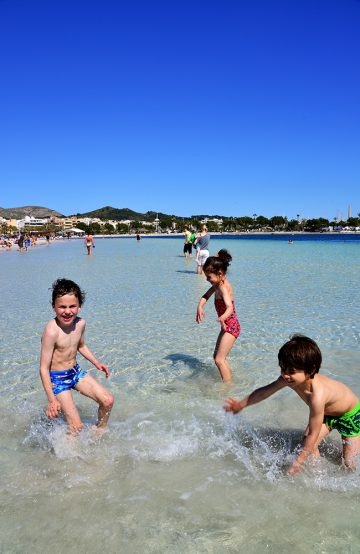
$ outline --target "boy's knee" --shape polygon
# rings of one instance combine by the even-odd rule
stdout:
[[[102,400],[102,402],[101,402],[104,407],[109,410],[113,407],[114,401],[114,396],[109,393],[107,393]]]

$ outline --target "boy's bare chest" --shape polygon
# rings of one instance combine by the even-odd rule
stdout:
[[[72,331],[74,332],[66,333],[62,332],[58,335],[56,343],[56,348],[61,351],[72,350],[74,349],[77,350],[78,345],[80,341],[81,334],[76,331]]]

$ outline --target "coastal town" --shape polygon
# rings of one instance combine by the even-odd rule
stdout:
[[[54,238],[58,236],[81,236],[86,233],[103,236],[112,235],[149,234],[175,234],[182,233],[186,224],[194,230],[198,230],[205,223],[210,233],[272,233],[335,232],[356,233],[360,232],[360,213],[355,217],[351,217],[351,211],[349,206],[346,220],[341,213],[331,221],[324,218],[306,219],[297,214],[296,218],[289,219],[285,216],[274,216],[270,218],[255,214],[251,216],[235,217],[207,216],[191,216],[187,218],[151,212],[144,214],[136,214],[136,218],[120,219],[119,215],[125,211],[114,208],[107,208],[117,218],[107,219],[104,215],[104,208],[93,213],[101,212],[102,217],[77,214],[66,217],[62,217],[52,214],[47,217],[37,217],[27,210],[27,214],[20,218],[0,216],[0,223],[1,245],[5,246],[16,241],[22,235],[28,234],[33,236]],[[21,208],[16,208],[16,214],[21,213]],[[53,212],[44,207],[44,211]]]

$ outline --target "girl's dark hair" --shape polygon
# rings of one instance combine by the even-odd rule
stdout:
[[[55,281],[52,286],[52,305],[54,308],[56,298],[63,296],[67,294],[72,294],[78,299],[80,307],[81,307],[85,300],[85,292],[80,289],[80,288],[74,281],[63,278],[60,278]]]
[[[302,370],[312,378],[318,373],[322,362],[322,356],[319,348],[315,341],[303,335],[296,334],[291,336],[289,341],[284,344],[280,349],[278,355],[279,365],[282,371],[289,371],[297,369]]]
[[[223,261],[227,261],[227,262],[229,266],[232,260],[232,257],[228,250],[226,249],[221,249],[216,256],[222,259]]]
[[[232,260],[232,256],[230,254],[225,248],[219,251],[217,256],[212,256],[207,259],[203,267],[203,271],[211,273],[218,274],[221,272],[225,275]]]

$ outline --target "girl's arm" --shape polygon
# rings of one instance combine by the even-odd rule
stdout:
[[[99,362],[92,352],[90,350],[85,343],[84,338],[84,337],[85,325],[79,342],[78,349],[81,355],[91,363],[99,370],[104,372],[106,376],[106,378],[108,378],[110,373],[109,370],[108,366]]]
[[[232,302],[228,288],[224,285],[220,285],[219,288],[220,291],[225,304],[226,305],[226,309],[224,313],[219,317],[218,316],[218,321],[219,321],[223,330],[226,331],[225,321],[233,312],[233,306]]]
[[[280,376],[277,380],[263,387],[259,388],[255,390],[247,396],[242,399],[243,400],[238,401],[233,398],[229,398],[225,400],[226,403],[224,407],[225,411],[237,413],[246,407],[262,401],[266,399],[280,390],[286,386],[287,384],[284,379]]]
[[[213,285],[201,298],[198,305],[197,309],[196,322],[199,323],[201,322],[204,316],[203,306],[205,305],[207,301],[212,295],[215,291],[215,287]]]

